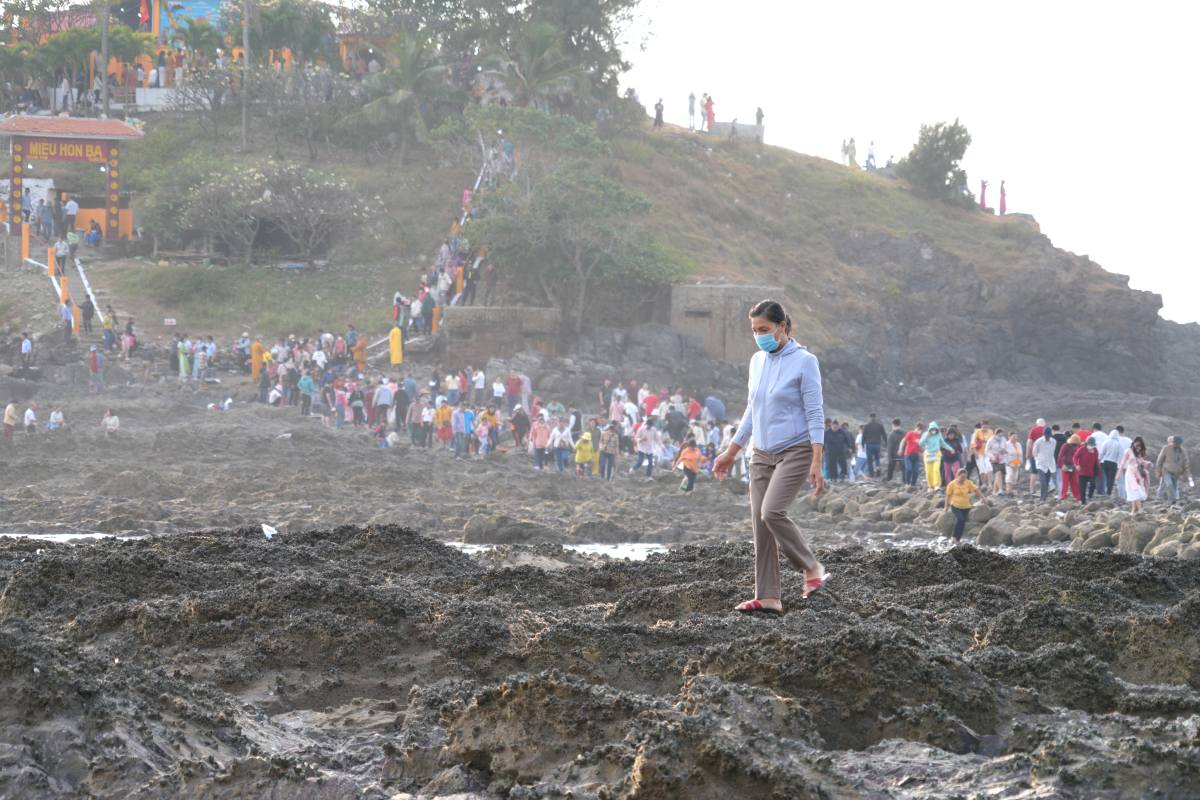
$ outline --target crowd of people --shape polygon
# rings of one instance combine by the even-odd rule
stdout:
[[[607,380],[596,398],[598,412],[590,414],[536,394],[529,375],[516,371],[490,376],[470,365],[444,376],[437,370],[420,380],[411,370],[370,376],[365,337],[350,325],[343,335],[321,330],[312,338],[289,337],[269,347],[245,334],[225,352],[209,337],[176,336],[172,367],[182,381],[204,381],[227,355],[251,375],[261,403],[278,407],[296,407],[302,416],[319,416],[326,427],[371,430],[380,447],[399,447],[406,439],[412,447],[451,450],[456,459],[483,458],[500,449],[526,450],[533,469],[613,480],[621,456],[635,459],[629,470],[652,480],[655,465],[668,464],[682,473],[681,489],[691,491],[699,474],[710,471],[717,452],[733,437],[733,425],[725,425],[725,404],[713,395],[701,401],[679,388],[654,390],[635,381],[619,385]]]
[[[1084,505],[1098,496],[1116,496],[1129,502],[1132,510],[1137,514],[1153,488],[1157,498],[1172,503],[1179,502],[1184,481],[1191,487],[1193,482],[1182,436],[1172,435],[1160,448],[1153,463],[1149,459],[1150,450],[1142,437],[1128,437],[1120,424],[1106,432],[1098,421],[1089,430],[1076,421],[1067,428],[1039,419],[1027,432],[1007,431],[982,419],[964,434],[954,423],[943,429],[935,420],[905,429],[900,419],[892,419],[890,431],[873,415],[854,432],[847,421],[828,420],[825,433],[825,474],[830,481],[854,481],[866,477],[899,478],[906,486],[917,487],[920,481],[933,493],[949,485],[961,472],[966,479],[975,478],[984,492],[997,496],[1022,494],[1023,477],[1028,483],[1024,492],[1043,501],[1052,495],[1061,500],[1070,498]]]

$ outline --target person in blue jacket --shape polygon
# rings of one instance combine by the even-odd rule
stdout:
[[[792,321],[780,303],[766,299],[753,307],[748,315],[758,352],[750,360],[747,407],[732,441],[717,458],[713,469],[719,479],[724,478],[737,456],[753,437],[754,444],[750,465],[750,490],[756,566],[754,598],[737,606],[737,611],[781,614],[779,552],[806,575],[804,599],[823,586],[829,576],[808,545],[798,527],[788,517],[788,508],[805,484],[811,482],[817,495],[825,489],[822,468],[825,427],[821,375],[817,358],[791,338]]]

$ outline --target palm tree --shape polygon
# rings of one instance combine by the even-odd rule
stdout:
[[[123,63],[132,63],[142,56],[153,55],[155,51],[153,34],[136,32],[124,25],[111,25],[109,33],[109,55]]]
[[[556,98],[577,90],[584,76],[583,72],[563,51],[561,31],[552,24],[545,22],[532,22],[517,38],[509,52],[495,52],[485,59],[486,69],[484,74],[499,78],[513,95],[514,104],[548,110]]]
[[[175,32],[175,38],[189,56],[193,57],[200,53],[210,56],[214,55],[217,50],[225,45],[224,36],[207,19],[187,19],[185,24],[179,26]]]
[[[95,29],[70,28],[50,37],[34,51],[35,62],[40,66],[42,74],[56,84],[61,77],[66,77],[72,87],[77,86],[79,78],[87,68],[90,54],[100,48],[100,35]]]
[[[364,123],[368,126],[383,128],[390,142],[398,148],[398,164],[402,165],[412,139],[425,140],[427,132],[422,106],[424,102],[439,95],[448,94],[452,89],[447,81],[448,67],[439,63],[424,37],[403,33],[398,35],[389,43],[384,52],[386,66],[383,70],[368,77],[362,84],[368,100],[359,113],[353,116],[351,123]]]

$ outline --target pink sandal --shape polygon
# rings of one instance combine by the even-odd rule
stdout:
[[[820,577],[810,578],[806,579],[804,591],[802,595],[802,599],[807,599],[813,594],[824,587],[831,575],[823,569]]]
[[[735,607],[736,611],[747,614],[759,611],[770,614],[778,615],[782,614],[781,610],[767,607],[758,599],[753,599],[742,603]]]

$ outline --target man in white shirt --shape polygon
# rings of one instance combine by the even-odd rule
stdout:
[[[1103,446],[1099,448],[1102,469],[1105,475],[1107,494],[1111,496],[1114,485],[1120,498],[1124,498],[1124,482],[1115,480],[1120,460],[1132,444],[1132,440],[1124,435],[1124,427],[1119,425],[1108,434],[1107,440]]]
[[[473,376],[473,382],[474,396],[473,401],[475,405],[482,405],[484,401],[484,393],[486,378],[483,369],[476,371]]]
[[[22,367],[27,368],[32,367],[32,349],[33,343],[28,333],[22,333],[21,349],[20,347]]]
[[[24,413],[23,419],[26,433],[28,434],[37,433],[36,403],[31,403]]]
[[[557,426],[551,433],[549,444],[550,449],[554,454],[559,473],[562,474],[569,461],[569,456],[574,450],[574,443],[570,428],[566,421],[560,419]]]
[[[1103,432],[1101,424],[1097,422],[1093,426],[1092,432],[1087,437],[1082,437],[1084,446],[1090,441],[1094,442],[1097,453],[1100,454],[1108,440],[1108,435]],[[1108,494],[1107,483],[1108,485],[1107,476],[1101,466],[1096,476],[1096,494]]]
[[[66,230],[70,231],[74,229],[76,220],[79,210],[79,205],[73,196],[71,197],[64,206],[65,226]]]
[[[501,408],[506,394],[506,389],[503,381],[502,381],[497,377],[492,384],[493,402],[496,404],[497,408]]]

